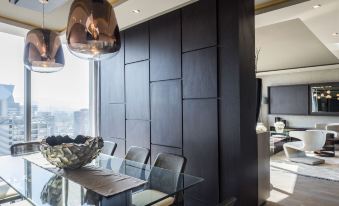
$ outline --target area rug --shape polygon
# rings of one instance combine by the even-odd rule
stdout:
[[[308,154],[306,155],[326,160],[325,161],[325,163],[320,165],[313,166],[300,163],[297,163],[289,161],[286,157],[283,151],[271,156],[271,162],[270,160],[271,167],[280,169],[284,170],[301,175],[311,177],[328,180],[339,182],[339,150],[337,153],[335,157],[319,157],[312,153],[306,153]]]

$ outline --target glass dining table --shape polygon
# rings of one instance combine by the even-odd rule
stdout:
[[[20,194],[25,199],[33,205],[40,206],[76,206],[80,205],[121,206],[135,206],[152,205],[170,198],[177,197],[177,199],[182,199],[182,195],[184,191],[202,182],[202,178],[197,177],[182,173],[178,173],[168,170],[151,166],[148,164],[142,164],[103,154],[101,154],[90,164],[93,167],[112,170],[113,172],[144,180],[145,184],[111,196],[104,196],[86,188],[62,175],[59,175],[39,165],[25,157],[25,155],[19,156],[0,156],[0,178],[4,181]],[[135,196],[138,196],[138,201],[135,201]],[[144,192],[148,190],[158,192]],[[142,193],[142,198],[139,197]]]

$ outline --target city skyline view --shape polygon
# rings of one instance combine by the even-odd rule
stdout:
[[[46,111],[53,110],[67,110],[69,111],[84,108],[88,108],[89,96],[89,63],[87,60],[79,59],[72,55],[64,44],[64,54],[66,63],[64,69],[56,73],[42,73],[32,73],[32,104],[39,105],[42,110]],[[22,61],[23,57],[24,39],[25,38],[0,32],[0,42],[6,50],[0,50],[0,55],[7,56],[0,63],[0,84],[14,85],[13,97],[16,102],[23,104],[24,102],[24,66]]]
[[[53,135],[67,135],[74,137],[79,134],[84,135],[89,135],[89,62],[75,57],[64,47],[64,53],[66,64],[63,70],[56,73],[31,73],[31,109],[32,113],[31,126],[31,139],[34,140],[43,138]],[[0,50],[0,55],[6,56],[0,63],[0,154],[8,154],[11,145],[20,142],[24,142],[26,138],[24,135],[25,122],[24,115],[24,73],[25,69],[23,63],[24,38],[0,32],[0,42],[7,50]]]

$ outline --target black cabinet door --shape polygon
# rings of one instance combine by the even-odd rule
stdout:
[[[126,72],[125,70],[126,80],[126,113],[127,119],[148,120],[150,119],[149,104],[149,60],[140,62],[129,64],[125,66]]]
[[[268,88],[269,96],[269,114],[279,114],[302,115],[308,115],[309,111],[309,89],[308,85],[293,85],[289,86],[276,86]]]
[[[144,60],[149,59],[149,37],[148,22],[144,23],[128,29],[125,32],[125,63],[129,63]]]
[[[204,182],[186,191],[185,195],[195,198],[203,202],[213,205],[217,205],[219,198],[218,160],[218,124],[217,99],[205,99],[203,100],[184,100],[183,105],[183,135],[184,155],[187,159],[186,173],[196,176],[204,178]]]
[[[151,142],[155,144],[175,147],[182,148],[182,105],[181,84],[181,80],[173,80],[169,81],[165,81],[155,82],[151,83]]]
[[[217,48],[215,47],[189,52],[183,54],[183,98],[204,98],[217,97]]]
[[[124,43],[123,39],[124,33],[121,33],[122,41],[121,49],[120,50],[118,54],[114,57],[100,62],[101,84],[101,101],[103,104],[110,103],[124,103],[124,65],[125,67],[124,60]]]
[[[104,138],[125,138],[125,105],[123,104],[102,104],[101,107],[101,136]]]
[[[163,80],[181,78],[181,32],[180,11],[176,11],[171,13],[164,15],[155,19],[150,22],[150,60],[151,58],[150,67],[150,77],[151,81]]]
[[[191,5],[187,6],[182,9],[182,38],[183,52],[202,48],[212,46],[217,44],[217,23],[216,18],[217,20],[216,9],[216,0],[201,0]]]

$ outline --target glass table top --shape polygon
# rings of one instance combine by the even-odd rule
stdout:
[[[106,197],[87,189],[80,185],[62,176],[60,176],[37,165],[24,158],[24,156],[4,156],[0,157],[0,178],[8,184],[26,199],[34,205],[53,206],[94,205],[108,206],[112,205],[131,206],[137,206],[150,205],[164,200],[180,194],[185,190],[194,186],[204,180],[201,178],[192,176],[187,174],[179,173],[157,167],[153,167],[147,164],[142,164],[102,154],[100,154],[98,158],[91,163],[95,167],[112,170],[117,173],[128,175],[146,181],[146,184],[118,194],[110,197]]]

